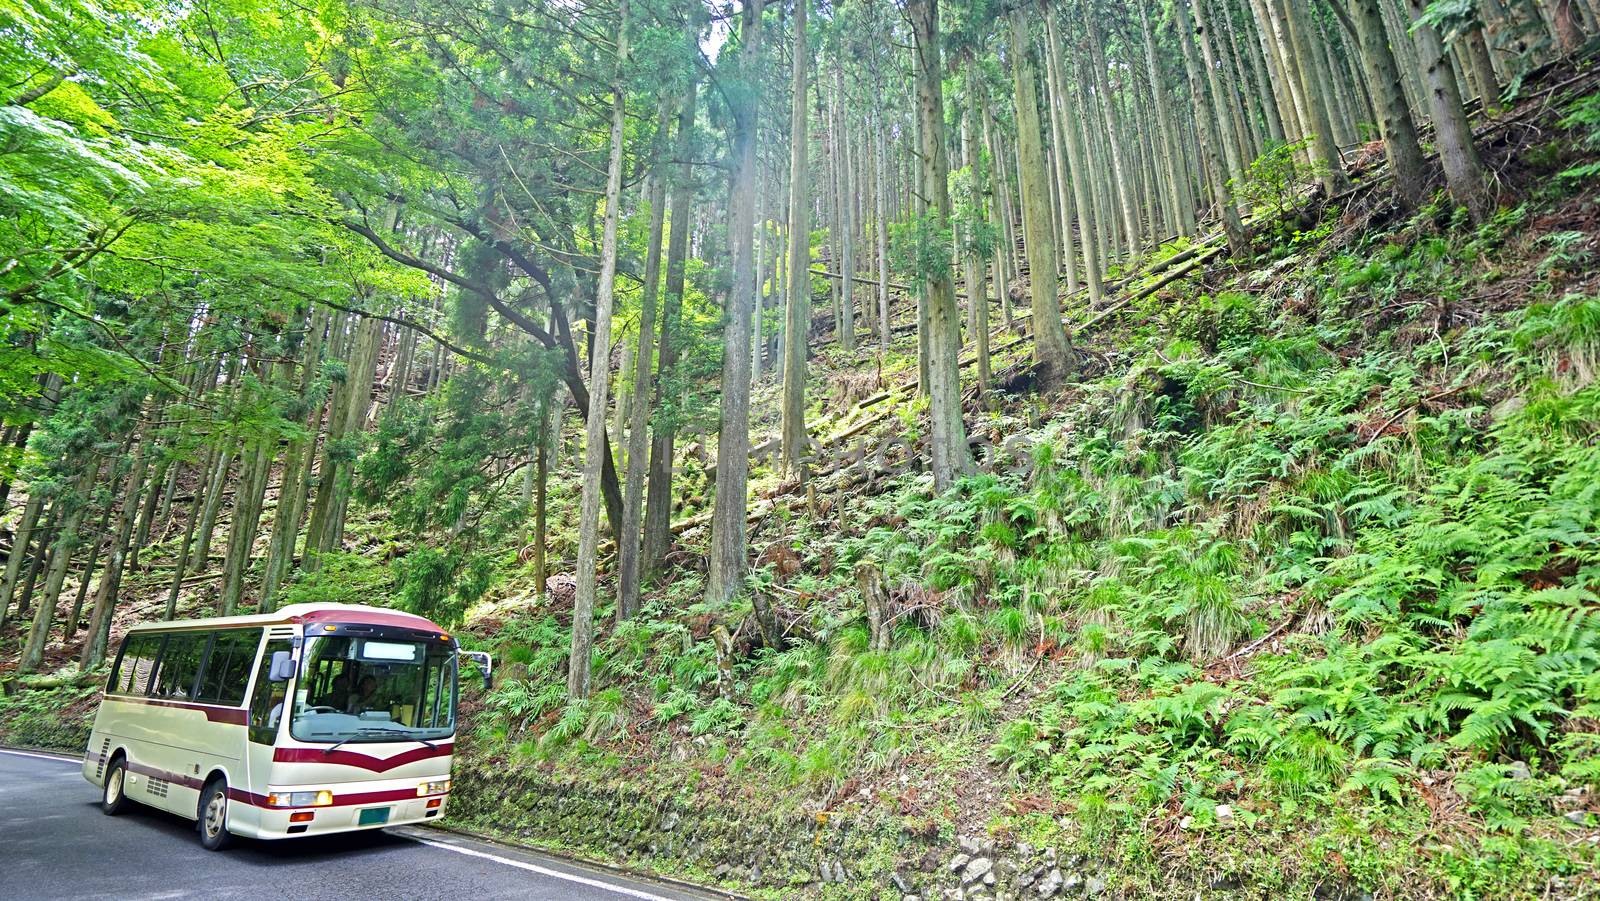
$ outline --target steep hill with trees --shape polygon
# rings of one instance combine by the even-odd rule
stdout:
[[[772,897],[1056,893],[1578,897],[1594,884],[1600,808],[1600,455],[1599,76],[1588,41],[1600,26],[1587,0],[1499,3],[1345,0],[543,2],[123,3],[23,0],[0,32],[0,211],[0,739],[73,748],[121,629],[134,620],[246,612],[311,600],[393,604],[450,624],[503,662],[497,685],[467,703],[457,824],[692,875]],[[769,848],[739,844],[742,812],[761,813]],[[810,848],[781,834],[800,818],[818,830]]]

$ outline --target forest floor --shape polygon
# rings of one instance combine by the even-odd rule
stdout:
[[[484,771],[519,770],[737,808],[882,819],[911,832],[1048,846],[1090,862],[1100,882],[1121,895],[1305,895],[1330,881],[1381,897],[1582,897],[1600,882],[1600,183],[1588,166],[1600,158],[1600,100],[1586,74],[1563,70],[1525,88],[1524,100],[1480,127],[1480,143],[1501,190],[1500,213],[1476,225],[1442,205],[1398,217],[1375,182],[1258,222],[1252,259],[1206,264],[1106,317],[1070,298],[1068,323],[1099,322],[1074,336],[1079,368],[1056,385],[1034,384],[1025,341],[996,353],[994,393],[969,396],[968,421],[983,472],[941,496],[920,469],[922,404],[906,388],[915,373],[915,339],[843,355],[822,315],[809,420],[821,438],[815,470],[803,484],[756,462],[751,589],[770,601],[786,631],[785,647],[761,647],[747,598],[726,609],[703,604],[704,528],[686,526],[640,617],[608,627],[596,651],[597,694],[582,704],[564,700],[571,577],[536,595],[526,547],[507,546],[491,597],[469,614],[465,642],[494,652],[502,669],[493,692],[466,689],[461,765]],[[0,700],[0,740],[74,748],[94,702],[94,682],[70,679],[71,643],[49,649],[62,673]],[[345,551],[283,599],[382,602],[397,536],[373,509],[352,514]],[[117,624],[160,615],[172,550],[156,545],[131,579]],[[708,507],[710,487],[687,466],[675,518],[694,524]],[[862,593],[879,583],[894,615],[886,641],[868,631]],[[551,521],[575,523],[578,479],[558,480]],[[775,384],[756,391],[756,422],[775,427]],[[208,583],[198,580],[180,596],[180,613],[205,609]],[[556,535],[550,558],[570,560],[576,534]],[[1181,241],[1152,254],[1145,267],[1193,249]],[[1124,297],[1164,275],[1132,275]]]

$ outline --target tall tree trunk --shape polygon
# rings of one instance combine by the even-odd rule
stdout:
[[[878,279],[877,290],[877,299],[879,310],[879,330],[880,354],[889,350],[892,338],[892,321],[889,295],[888,234],[888,180],[886,138],[881,109],[873,108],[876,179],[875,203],[876,207],[876,222],[874,230],[877,246]]]
[[[346,436],[360,436],[367,428],[375,381],[378,350],[384,322],[373,317],[365,317],[357,333],[358,343],[351,371],[355,379],[353,392],[348,396]],[[354,458],[341,462],[335,487],[331,523],[323,536],[321,552],[326,553],[342,546],[348,511],[354,480]]]
[[[1471,127],[1464,110],[1455,76],[1440,36],[1433,26],[1417,21],[1426,8],[1426,0],[1406,0],[1413,19],[1413,34],[1422,64],[1435,134],[1435,143],[1440,155],[1450,193],[1455,202],[1467,208],[1474,222],[1482,222],[1494,207],[1486,174],[1474,143]]]
[[[618,557],[618,619],[626,619],[638,612],[640,592],[639,564],[642,536],[644,490],[649,448],[648,425],[650,402],[654,396],[652,358],[665,222],[666,189],[669,170],[664,151],[667,133],[673,121],[671,95],[661,98],[657,120],[657,142],[651,183],[647,199],[651,218],[636,348],[633,359],[633,404],[630,412],[624,493],[623,520],[617,537]]]
[[[65,509],[61,516],[61,526],[52,548],[43,594],[37,606],[17,668],[20,673],[36,672],[42,664],[60,593],[75,549],[80,539],[79,529],[88,507],[87,497],[99,469],[93,461],[85,460],[79,477],[68,494],[60,500]]]
[[[1427,93],[1422,83],[1422,67],[1415,43],[1409,31],[1409,14],[1401,2],[1385,2],[1381,5],[1392,52],[1395,56],[1400,69],[1408,107],[1412,113],[1414,121],[1421,123],[1428,110]]]
[[[190,505],[190,511],[175,562],[172,577],[165,604],[164,620],[169,621],[175,619],[177,602],[195,533],[201,514],[201,495],[196,493]]]
[[[1173,132],[1170,99],[1167,86],[1161,76],[1158,63],[1159,58],[1147,10],[1149,0],[1137,0],[1151,95],[1154,102],[1161,140],[1162,178],[1179,233],[1186,236],[1194,234],[1195,225],[1193,206],[1182,187],[1185,177],[1180,168]]]
[[[83,627],[82,617],[84,605],[90,588],[95,576],[100,556],[105,544],[115,497],[113,492],[113,496],[101,510],[99,520],[90,535],[89,550],[89,557],[82,570],[76,591],[72,610],[67,620],[64,636],[68,642]],[[156,480],[152,479],[152,484],[156,484]]]
[[[807,69],[810,59],[806,31],[807,6],[811,0],[797,0],[794,9],[794,41],[792,83],[789,230],[789,262],[790,282],[785,324],[783,389],[781,407],[781,462],[784,473],[799,474],[801,459],[806,455],[808,438],[804,417],[807,373],[807,348],[810,323],[809,298],[809,200],[807,150],[808,137],[805,99],[807,95]]]
[[[1296,0],[1265,0],[1278,11],[1285,45],[1293,48],[1292,57],[1297,69],[1309,125],[1313,161],[1317,168],[1318,179],[1328,194],[1333,195],[1349,187],[1342,160],[1333,132],[1324,89],[1329,87],[1320,63],[1321,58],[1313,41],[1320,41],[1304,14],[1304,7]]]
[[[1016,332],[1009,286],[1012,282],[1011,251],[1006,247],[1012,230],[1009,223],[1009,188],[1005,179],[1001,156],[997,151],[999,144],[990,103],[986,102],[982,105],[983,125],[983,141],[990,154],[989,180],[990,196],[990,220],[996,239],[993,257],[993,275],[996,293],[1000,300],[1002,317],[1007,331]]]
[[[302,520],[311,466],[315,456],[316,436],[320,430],[324,405],[316,402],[307,415],[307,437],[293,437],[288,444],[263,576],[263,585],[258,610],[263,613],[275,610],[277,593],[288,577],[293,565],[296,542]],[[322,357],[323,337],[328,316],[320,308],[312,313],[302,353],[298,395],[308,402],[314,386],[314,374]],[[406,378],[394,374],[391,378],[391,387],[403,393]],[[415,352],[413,341],[402,345],[401,354]],[[392,395],[386,415],[403,399]]]
[[[974,229],[980,228],[989,220],[985,196],[988,180],[978,142],[980,91],[977,63],[970,57],[965,64],[966,101],[962,131],[963,161],[969,171],[969,205]],[[987,394],[992,385],[989,330],[989,299],[985,273],[985,258],[974,241],[966,253],[966,285],[972,320],[971,331],[974,339],[977,376],[980,395]]]
[[[1098,228],[1096,235],[1101,265],[1108,268],[1122,260],[1122,223],[1117,208],[1112,167],[1105,138],[1099,93],[1093,73],[1093,62],[1085,46],[1087,41],[1080,38],[1076,45],[1068,44],[1069,67],[1073,74],[1071,88],[1077,91],[1077,105],[1084,116],[1079,123],[1084,143],[1085,168],[1079,171],[1088,175],[1095,205],[1095,217]]]
[[[1304,132],[1291,91],[1291,75],[1288,71],[1282,47],[1277,40],[1263,0],[1247,0],[1249,14],[1260,48],[1260,57],[1264,61],[1267,75],[1281,127],[1281,140],[1292,143],[1302,137]]]
[[[1419,143],[1416,127],[1406,104],[1397,63],[1390,49],[1380,7],[1381,0],[1350,0],[1353,24],[1358,35],[1363,66],[1368,86],[1378,111],[1378,126],[1396,183],[1397,192],[1406,209],[1415,208],[1423,201],[1426,191],[1426,165]]]
[[[1034,340],[1034,359],[1047,381],[1064,377],[1071,363],[1071,352],[1061,319],[1054,240],[1049,217],[1051,200],[1048,173],[1044,156],[1035,82],[1036,66],[1025,13],[1019,8],[1010,12],[1011,54],[1017,115],[1024,236],[1029,262]]]
[[[542,599],[546,591],[547,505],[548,475],[561,439],[560,430],[560,410],[565,401],[553,390],[540,396],[536,395],[534,406],[534,421],[530,429],[529,447],[533,462],[524,485],[524,505],[531,508],[534,518],[534,532],[532,545],[535,594]]]
[[[35,539],[45,504],[45,498],[36,485],[30,485],[28,497],[21,514],[3,575],[0,579],[0,627],[8,621],[10,606],[24,570],[24,563],[30,560],[28,549]]]
[[[768,276],[768,214],[765,194],[768,180],[766,171],[758,171],[755,186],[755,213],[757,237],[754,241],[754,270],[755,292],[753,298],[751,348],[751,381],[752,387],[760,381],[763,365],[764,338],[762,325],[764,301]],[[864,306],[864,328],[870,334],[875,331],[872,314],[873,306],[870,302]],[[759,121],[756,140],[759,144]]]
[[[221,445],[204,474],[204,480],[198,489],[204,496],[202,515],[198,528],[196,548],[190,564],[192,573],[200,574],[209,564],[210,546],[220,512],[228,493],[228,478],[237,444],[236,440],[229,437],[214,436]]]
[[[1274,137],[1266,107],[1272,104],[1263,102],[1263,94],[1266,90],[1265,81],[1259,78],[1261,61],[1252,53],[1247,53],[1240,41],[1238,30],[1228,3],[1224,0],[1217,0],[1213,13],[1213,21],[1220,20],[1215,36],[1222,54],[1228,61],[1227,77],[1237,95],[1240,110],[1242,135],[1248,137],[1250,142],[1244,155],[1246,166],[1263,151],[1268,140]],[[1260,82],[1260,90],[1253,89],[1252,81]],[[1247,55],[1251,58],[1254,68],[1244,60]]]
[[[822,250],[828,259],[825,271],[837,271],[840,257],[839,226],[840,189],[838,160],[839,156],[836,139],[837,101],[831,97],[825,99],[824,80],[820,77],[814,82],[816,119],[821,129],[821,154],[816,164],[822,171],[822,184],[818,185],[819,222],[825,226],[827,234]],[[831,318],[833,322],[836,337],[842,334],[841,309],[842,281],[835,277],[825,277],[824,282],[829,293]]]
[[[131,544],[129,564],[134,569],[138,568],[139,552],[148,542],[152,524],[167,483],[167,474],[174,462],[169,453],[163,453],[150,480],[150,489],[146,492],[142,508],[138,518]]]
[[[1067,116],[1066,99],[1061,93],[1060,56],[1055,40],[1055,29],[1051,27],[1046,30],[1045,77],[1045,98],[1049,111],[1051,159],[1054,165],[1055,185],[1057,202],[1055,206],[1061,268],[1066,272],[1068,295],[1075,293],[1079,288],[1077,253],[1073,235],[1073,222],[1075,211],[1072,195],[1073,174],[1065,150],[1064,120]],[[972,76],[972,67],[968,65],[969,81],[976,81]],[[1047,15],[1047,19],[1054,20],[1054,13]]]
[[[139,496],[143,485],[148,457],[145,447],[148,438],[140,441],[136,449],[125,502],[119,513],[117,527],[113,536],[105,571],[96,590],[87,635],[80,652],[79,670],[89,670],[104,660],[111,622],[125,569],[128,547],[135,520]]]
[[[1106,78],[1106,36],[1091,12],[1089,3],[1083,3],[1083,28],[1088,36],[1088,49],[1090,53],[1090,65],[1094,70],[1094,90],[1099,97],[1102,121],[1109,147],[1112,194],[1122,215],[1122,242],[1129,259],[1139,255],[1139,233],[1138,214],[1134,213],[1133,186],[1123,152],[1123,143],[1118,137],[1122,132],[1122,123],[1117,113],[1117,104],[1110,88],[1110,78]]]
[[[1238,122],[1238,104],[1234,95],[1224,84],[1224,67],[1218,62],[1206,0],[1192,0],[1194,16],[1193,32],[1204,63],[1206,79],[1216,117],[1217,133],[1229,174],[1237,185],[1244,181],[1247,156]]]
[[[31,609],[31,602],[38,578],[51,558],[50,548],[59,533],[63,506],[59,498],[48,506],[43,524],[35,529],[34,547],[28,561],[17,599],[17,612],[19,616],[26,615]]]
[[[1575,0],[1552,0],[1550,8],[1553,31],[1562,54],[1571,54],[1581,49],[1584,43],[1583,22]],[[1428,56],[1428,52],[1424,50],[1424,57]]]
[[[349,459],[349,439],[360,433],[370,401],[381,321],[373,317],[361,316],[351,340],[346,380],[330,405],[328,430],[307,535],[302,567],[309,572],[320,568],[322,557],[340,545],[353,479],[353,461]]]
[[[1092,308],[1103,306],[1103,263],[1100,255],[1095,206],[1091,193],[1090,169],[1086,161],[1080,125],[1084,117],[1081,104],[1067,104],[1076,94],[1069,86],[1061,57],[1056,16],[1045,16],[1047,27],[1047,48],[1057,80],[1053,87],[1063,108],[1062,122],[1066,157],[1071,176],[1073,194],[1078,223],[1078,241],[1083,260],[1084,275]]]
[[[1233,37],[1236,55],[1248,60],[1257,87],[1253,93],[1260,106],[1260,110],[1268,137],[1272,140],[1281,142],[1286,140],[1285,127],[1279,103],[1275,76],[1271,69],[1272,59],[1247,5],[1240,10],[1242,22],[1236,24],[1230,10],[1223,9],[1229,32]],[[1249,0],[1240,0],[1247,4]]]
[[[1500,89],[1492,58],[1485,35],[1485,28],[1480,25],[1475,25],[1466,32],[1463,43],[1464,53],[1469,63],[1469,70],[1483,110],[1486,114],[1492,114],[1498,111]]]
[[[959,359],[961,349],[960,322],[950,263],[942,254],[937,266],[922,274],[929,312],[929,404],[932,469],[936,490],[944,491],[975,469],[962,419]],[[942,233],[950,221],[951,203],[948,192],[948,160],[946,147],[937,0],[909,0],[906,7],[913,31],[920,128],[921,191],[928,201],[928,214],[936,234]],[[1048,303],[1057,330],[1062,330],[1053,289]],[[1054,238],[1049,236],[1050,274],[1054,276]],[[1033,114],[1036,139],[1038,125],[1036,108]],[[1064,330],[1059,337],[1065,345]]]
[[[59,374],[51,373],[38,379],[42,390],[35,416],[42,417],[54,409],[60,395],[63,379]],[[16,455],[24,451],[34,428],[34,421],[30,419],[8,435],[10,439],[6,443]],[[13,485],[12,478],[0,479],[0,512],[6,508]],[[5,602],[0,600],[0,622],[4,621]]]
[[[1216,120],[1211,109],[1210,94],[1203,76],[1186,7],[1187,0],[1175,0],[1173,7],[1175,15],[1174,27],[1178,34],[1196,108],[1196,124],[1200,146],[1212,187],[1214,201],[1219,209],[1225,236],[1231,254],[1238,255],[1248,250],[1245,234],[1232,197],[1226,187],[1226,177],[1218,143]]]
[[[734,106],[732,204],[728,229],[732,264],[732,281],[723,367],[721,409],[706,600],[715,607],[729,600],[741,587],[746,569],[746,518],[749,464],[750,360],[742,351],[749,341],[756,290],[752,246],[758,173],[756,142],[759,94],[755,88],[760,74],[762,0],[745,3],[740,54],[740,75],[745,84]],[[847,298],[852,292],[851,267],[842,268]],[[847,249],[852,240],[847,226],[843,240]],[[769,634],[763,638],[775,647],[778,637]],[[845,301],[847,323],[851,303]]]
[[[600,475],[606,450],[604,439],[606,426],[605,417],[610,377],[609,353],[617,259],[617,236],[622,183],[622,165],[625,116],[625,71],[628,53],[628,0],[619,0],[616,73],[612,85],[613,103],[600,270],[595,302],[594,345],[598,352],[591,354],[589,383],[590,403],[586,426],[584,477],[581,495],[577,579],[572,624],[572,642],[568,673],[568,695],[574,699],[587,698],[591,691],[591,680],[601,504]]]
[[[264,503],[264,496],[276,443],[276,436],[257,438],[247,452],[251,456],[241,472],[241,481],[235,492],[235,501],[223,571],[223,580],[220,598],[220,616],[235,616],[242,597]]]
[[[838,65],[835,72],[838,129],[834,140],[838,156],[838,176],[840,184],[840,196],[838,223],[840,230],[839,244],[841,251],[839,264],[840,268],[841,324],[840,339],[843,350],[848,353],[853,351],[855,346],[853,214],[853,198],[855,187],[852,182],[851,154],[847,137],[843,74],[843,65]]]
[[[1317,49],[1316,63],[1320,77],[1325,79],[1326,91],[1335,139],[1338,145],[1348,145],[1357,143],[1357,101],[1352,98],[1348,74],[1342,65],[1338,65],[1333,53],[1333,36],[1330,29],[1307,8],[1305,18],[1312,40]],[[1339,8],[1337,3],[1329,2],[1330,8]]]
[[[218,454],[204,484],[205,502],[199,527],[196,550],[191,566],[193,572],[199,574],[209,565],[210,545],[221,509],[227,494],[227,477],[233,458],[235,441],[223,437],[221,450]]]
[[[697,83],[691,80],[680,108],[675,156],[681,162],[669,198],[670,230],[657,356],[657,375],[654,387],[654,408],[660,409],[667,379],[672,375],[680,353],[679,336],[694,195],[690,160],[697,98]],[[660,566],[668,551],[672,510],[671,481],[675,449],[675,428],[669,421],[657,425],[651,444],[644,513],[641,570],[652,573]],[[692,17],[687,39],[692,47],[698,36],[698,19]]]

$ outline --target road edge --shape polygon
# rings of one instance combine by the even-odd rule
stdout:
[[[568,852],[531,843],[510,840],[440,823],[425,823],[412,828],[427,831],[437,831],[463,837],[488,846],[535,853],[576,866],[589,868],[604,874],[655,883],[682,890],[702,893],[731,901],[757,901],[751,896],[739,894],[719,887],[709,886],[647,870],[632,868],[576,856]]]
[[[590,869],[600,874],[659,884],[663,886],[700,893],[730,901],[755,901],[750,897],[716,887],[708,886],[646,870],[627,867],[576,856],[569,853],[525,842],[516,842],[438,823],[427,823],[411,827],[421,832],[436,831],[462,837],[493,848],[531,852],[577,867]],[[4,744],[0,744],[0,751],[52,759],[68,763],[81,763],[81,758],[61,750]]]
[[[7,751],[15,753],[58,759],[65,762],[81,763],[83,758],[82,754],[57,749],[15,745],[0,743],[0,751]]]

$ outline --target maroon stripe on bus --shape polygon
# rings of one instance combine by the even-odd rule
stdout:
[[[338,794],[334,796],[333,804],[320,806],[304,805],[291,807],[270,805],[268,796],[229,787],[229,796],[231,800],[270,810],[306,810],[325,809],[329,807],[344,807],[411,800],[421,797],[414,788]]]
[[[208,721],[243,726],[247,721],[247,711],[243,708],[228,707],[132,696],[110,695],[106,699],[121,702],[204,712]]]
[[[334,806],[351,806],[408,800],[414,800],[420,797],[416,789],[412,788],[408,790],[404,789],[342,794],[335,795]]]
[[[334,796],[333,804],[320,807],[345,807],[411,800],[421,797],[415,788],[364,792],[341,793]],[[198,777],[163,770],[129,760],[126,764],[128,770],[133,773],[175,784],[198,791],[204,787],[204,782]],[[229,786],[226,791],[230,800],[265,809],[278,810],[319,809],[314,806],[307,805],[296,807],[270,805],[268,796]]]
[[[357,767],[375,772],[384,772],[413,762],[451,755],[453,751],[453,743],[444,743],[431,748],[421,747],[387,758],[378,758],[357,752],[341,750],[328,751],[318,748],[275,748],[273,756],[274,762],[333,764]]]
[[[266,795],[258,794],[230,786],[228,790],[228,796],[230,800],[243,803],[262,808],[271,808]]]

